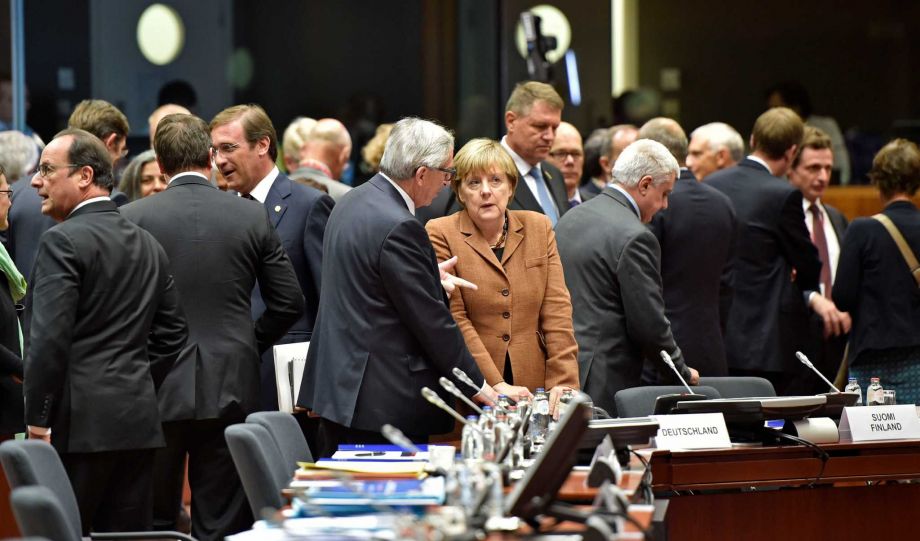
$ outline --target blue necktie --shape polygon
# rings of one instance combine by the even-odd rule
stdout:
[[[556,209],[543,178],[542,173],[539,167],[534,167],[529,173],[535,178],[537,186],[537,190],[539,202],[544,211],[544,214],[548,216],[553,226],[555,227],[559,217]]]

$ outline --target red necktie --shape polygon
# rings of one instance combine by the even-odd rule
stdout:
[[[831,292],[832,288],[831,279],[829,254],[827,241],[824,228],[824,218],[823,213],[817,205],[813,203],[808,207],[813,216],[813,227],[812,235],[814,244],[818,250],[820,259],[822,264],[820,276],[820,281],[824,288],[824,296],[829,299],[831,298]]]

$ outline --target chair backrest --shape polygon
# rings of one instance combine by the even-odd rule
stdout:
[[[658,397],[664,395],[686,393],[686,389],[682,386],[645,386],[625,389],[618,391],[614,397],[618,415],[622,417],[640,417],[654,414],[655,404]],[[694,393],[704,395],[710,398],[721,398],[720,394],[716,389],[706,386],[691,387]]]
[[[12,490],[21,487],[39,485],[47,488],[56,496],[57,502],[73,530],[79,534],[82,530],[78,505],[69,478],[57,452],[50,444],[37,440],[9,440],[0,444],[0,461]]]
[[[12,490],[10,498],[11,506],[22,536],[33,536],[42,537],[52,541],[81,541],[80,531],[73,528],[59,500],[53,491],[45,486],[34,485],[32,486],[21,486]]]
[[[298,462],[314,462],[313,456],[299,424],[292,414],[280,411],[262,411],[250,414],[246,418],[246,422],[262,426],[268,430],[277,445],[286,465],[292,472],[296,470]]]
[[[718,391],[723,398],[773,397],[777,396],[775,390],[770,381],[764,378],[756,377],[700,377],[700,384],[714,388]]]
[[[292,477],[283,464],[284,459],[268,431],[262,426],[249,423],[230,425],[225,431],[225,436],[230,452],[251,507],[254,517],[259,518],[264,508],[279,509],[284,505],[281,493],[282,489],[287,487]]]

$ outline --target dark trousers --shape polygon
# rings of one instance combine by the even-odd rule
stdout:
[[[152,523],[152,477],[154,449],[81,453],[62,453],[61,459],[73,487],[80,513],[83,537],[87,536],[89,532],[136,531],[150,531]]]
[[[162,423],[167,444],[165,448],[157,450],[154,463],[154,530],[174,530],[180,505],[185,459],[188,453],[188,468],[192,502],[191,510],[192,536],[201,541],[221,540],[226,536],[251,528],[253,521],[252,513],[224,437],[224,428],[238,421],[212,419],[208,420],[175,421]]]
[[[317,435],[317,450],[314,454],[314,458],[330,458],[335,452],[340,444],[376,444],[389,445],[390,443],[381,433],[353,428],[344,426],[320,417]],[[413,443],[428,443],[428,436],[411,435],[405,434]]]

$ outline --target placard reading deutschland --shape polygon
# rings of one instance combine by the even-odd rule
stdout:
[[[655,444],[658,449],[708,449],[731,448],[731,444],[723,415],[719,413],[707,413],[704,414],[666,415],[652,416],[659,422],[659,429],[655,439]]]

